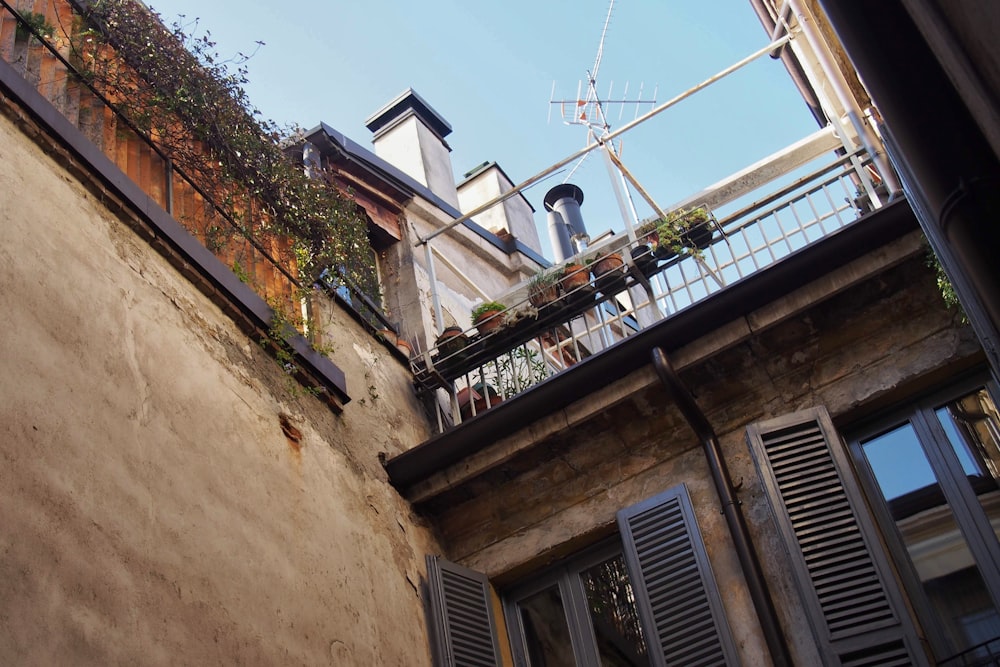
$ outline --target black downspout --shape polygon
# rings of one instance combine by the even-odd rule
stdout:
[[[693,397],[677,375],[662,348],[654,347],[652,351],[653,365],[663,384],[687,421],[701,441],[717,492],[722,502],[722,508],[760,624],[774,664],[780,667],[791,667],[793,663],[778,621],[776,611],[766,585],[759,561],[753,548],[745,520],[738,507],[739,503],[716,434]]]

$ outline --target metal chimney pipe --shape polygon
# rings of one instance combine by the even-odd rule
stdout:
[[[570,237],[577,245],[581,244],[585,247],[589,239],[580,210],[584,197],[582,190],[578,186],[568,183],[563,183],[549,190],[544,199],[544,203],[546,210],[558,212],[569,229]]]
[[[555,262],[560,263],[574,254],[572,248],[569,228],[562,216],[556,211],[549,211],[547,216],[549,236],[551,244]]]

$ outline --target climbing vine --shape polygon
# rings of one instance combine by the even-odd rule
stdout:
[[[167,28],[158,15],[133,0],[96,0],[84,4],[70,41],[71,59],[81,75],[101,92],[174,163],[209,193],[215,206],[237,224],[233,229],[214,228],[211,243],[222,244],[226,234],[239,233],[249,238],[284,239],[282,262],[297,269],[300,283],[311,286],[328,267],[337,267],[371,294],[378,294],[377,278],[369,244],[367,224],[354,203],[337,188],[331,173],[322,168],[306,170],[288,149],[296,141],[296,131],[265,119],[249,100],[243,87],[248,81],[246,63],[249,56],[220,57],[210,33],[189,34],[188,27],[197,32],[197,22]]]

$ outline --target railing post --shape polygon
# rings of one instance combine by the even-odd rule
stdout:
[[[165,175],[166,209],[167,213],[174,217],[174,195],[173,172],[173,164],[172,159],[168,158],[165,162],[164,177]]]

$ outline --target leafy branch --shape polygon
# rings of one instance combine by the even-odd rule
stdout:
[[[243,87],[248,81],[245,54],[226,59],[219,55],[210,33],[190,35],[176,22],[168,29],[157,14],[133,0],[97,0],[88,4],[71,38],[71,56],[81,75],[113,102],[121,113],[158,145],[165,155],[212,197],[212,203],[239,226],[234,230],[216,229],[212,243],[224,245],[226,233],[239,233],[249,238],[278,240],[267,244],[279,253],[281,262],[298,273],[300,283],[311,285],[327,267],[336,266],[372,294],[378,293],[377,277],[369,243],[367,222],[354,203],[338,189],[329,170],[314,168],[308,176],[299,160],[293,159],[285,149],[301,134],[265,119],[249,100]]]

